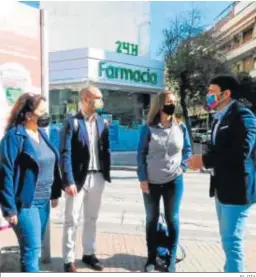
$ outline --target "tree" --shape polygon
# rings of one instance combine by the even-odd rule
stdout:
[[[163,48],[160,50],[164,53],[166,65],[166,84],[177,93],[183,112],[184,118],[190,134],[191,136],[191,130],[189,122],[188,110],[188,106],[202,104],[207,91],[207,88],[210,80],[216,73],[229,73],[230,71],[225,62],[225,56],[219,49],[218,44],[214,38],[212,30],[205,31],[201,24],[201,19],[200,12],[196,9],[192,9],[191,11],[183,15],[178,16],[171,22],[168,28],[163,30],[164,36]]]

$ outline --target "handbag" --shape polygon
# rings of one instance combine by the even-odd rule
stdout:
[[[160,213],[159,220],[157,228],[157,257],[163,261],[168,263],[168,262],[170,258],[170,253],[168,249],[168,243],[169,237],[168,230],[164,214],[162,213]],[[181,254],[181,258],[176,258],[176,263],[178,263],[184,260],[186,256],[186,254],[184,248],[180,245],[177,246],[180,248]]]

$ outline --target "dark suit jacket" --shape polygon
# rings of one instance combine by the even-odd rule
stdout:
[[[211,144],[206,154],[203,155],[203,161],[205,168],[214,168],[214,176],[211,177],[210,196],[214,196],[216,191],[218,199],[221,203],[225,204],[242,205],[256,202],[255,161],[254,156],[256,136],[256,120],[254,114],[247,108],[235,102],[224,116],[219,126],[216,134],[215,145]],[[213,128],[214,131],[215,124]]]
[[[89,140],[88,134],[84,118],[80,111],[76,116],[68,118],[65,122],[61,134],[61,166],[63,178],[64,188],[74,183],[77,187],[78,191],[83,187],[88,171],[89,161],[90,161]],[[96,119],[97,123],[98,137],[99,137],[98,142],[99,158],[101,170],[106,181],[110,182],[110,161],[109,138],[109,133],[108,128],[104,122],[103,118],[97,115]],[[74,118],[78,119],[78,128],[76,131],[74,128]]]

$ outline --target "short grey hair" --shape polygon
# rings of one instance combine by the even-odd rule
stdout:
[[[79,95],[80,95],[80,99],[82,99],[83,96],[87,94],[91,94],[92,89],[98,88],[93,82],[89,81],[88,81],[84,87],[84,88],[81,89]]]

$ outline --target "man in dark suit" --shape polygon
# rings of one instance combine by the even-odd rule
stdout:
[[[244,92],[239,90],[240,86],[238,81],[235,77],[227,75],[221,75],[216,77],[211,81],[206,99],[207,105],[210,109],[216,109],[215,121],[212,130],[212,139],[211,144],[207,152],[203,156],[195,155],[189,160],[189,167],[195,170],[204,167],[212,170],[210,189],[210,197],[215,196],[216,204],[216,208],[223,249],[226,255],[226,260],[224,268],[224,272],[245,272],[244,259],[243,240],[246,220],[251,207],[256,201],[255,166],[254,152],[256,137],[256,120],[254,115],[250,110],[238,103],[235,99],[241,97]]]
[[[83,244],[83,254],[82,261],[96,270],[103,271],[103,266],[95,255],[96,222],[100,208],[102,195],[106,181],[110,182],[110,164],[109,135],[108,128],[103,119],[97,114],[103,107],[102,94],[98,88],[92,85],[89,85],[80,91],[81,110],[76,116],[68,118],[64,124],[61,137],[61,165],[66,196],[65,220],[63,234],[63,246],[64,272],[77,272],[74,264],[75,258],[75,248],[76,232],[81,216],[81,211],[83,207],[83,215],[84,227],[82,240]]]

